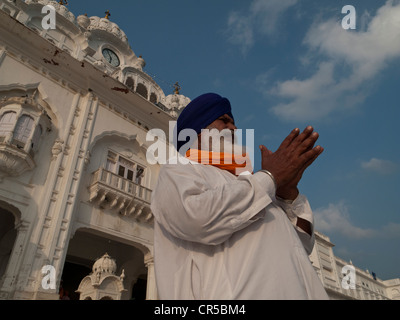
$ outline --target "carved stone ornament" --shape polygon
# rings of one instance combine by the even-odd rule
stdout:
[[[58,155],[63,151],[63,147],[64,141],[60,139],[57,139],[52,149],[52,159],[53,161],[57,159]]]
[[[23,150],[11,145],[0,144],[0,170],[4,175],[9,176],[18,176],[27,171],[36,167],[35,163],[30,154],[27,153]]]
[[[101,18],[94,16],[90,18],[90,24],[87,28],[88,31],[99,30],[101,30],[107,32],[115,37],[127,45],[128,43],[128,39],[125,33],[114,23],[105,18]]]

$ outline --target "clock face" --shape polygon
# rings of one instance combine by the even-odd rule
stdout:
[[[117,67],[120,65],[120,61],[116,53],[109,49],[103,49],[102,53],[107,62],[113,66],[113,67]]]

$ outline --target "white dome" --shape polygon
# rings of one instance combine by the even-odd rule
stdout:
[[[164,103],[168,109],[174,109],[177,111],[185,108],[191,101],[189,98],[183,95],[177,94],[172,94],[165,97]]]
[[[112,259],[107,253],[104,255],[95,262],[92,269],[93,273],[104,273],[113,274],[113,276],[116,272],[117,266],[115,261],[116,260]]]

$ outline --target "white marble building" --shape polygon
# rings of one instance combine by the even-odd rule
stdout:
[[[81,280],[90,273],[94,261],[108,252],[118,263],[118,267],[125,270],[123,299],[131,299],[136,286],[148,285],[140,292],[147,292],[146,299],[157,299],[153,270],[153,249],[152,214],[149,209],[151,192],[157,179],[159,167],[146,163],[146,134],[150,128],[159,128],[168,133],[168,124],[190,100],[177,93],[167,96],[155,81],[143,71],[145,60],[133,52],[124,33],[116,24],[105,18],[81,16],[76,17],[64,6],[54,1],[17,1],[0,0],[0,242],[0,299],[57,299],[60,285],[73,296]],[[42,7],[49,4],[56,8],[56,30],[44,29],[41,23],[43,19]],[[42,266],[54,266],[57,286],[55,290],[43,289]]]
[[[145,61],[133,51],[124,32],[108,18],[76,16],[56,1],[40,0],[0,0],[0,299],[60,299],[60,292],[68,292],[71,299],[97,299],[104,297],[115,299],[157,299],[153,257],[153,218],[150,208],[151,192],[157,180],[159,167],[146,162],[146,151],[151,142],[146,141],[146,133],[153,128],[159,128],[168,133],[170,123],[191,100],[177,92],[166,96],[158,84],[144,71]],[[400,280],[374,280],[367,272],[357,269],[357,289],[345,291],[341,286],[341,268],[347,263],[334,256],[330,239],[318,233],[316,246],[311,259],[330,296],[339,299],[400,299]],[[42,10],[44,5],[52,5],[56,11],[56,29],[46,29],[41,25],[44,17]],[[51,266],[53,272],[43,272],[44,266]]]
[[[375,276],[367,270],[363,270],[353,265],[351,261],[345,261],[340,258],[335,256],[333,250],[334,245],[326,235],[316,232],[316,244],[310,256],[310,259],[328,294],[331,299],[377,300],[400,300],[400,279],[396,279],[383,281]],[[346,265],[354,269],[354,287],[345,289],[347,284],[343,285],[343,279],[350,274],[343,269]]]

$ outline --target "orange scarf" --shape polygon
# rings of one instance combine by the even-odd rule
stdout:
[[[217,152],[204,151],[204,150],[191,149],[187,151],[186,156],[189,160],[197,162],[206,165],[211,165],[223,170],[229,171],[231,173],[237,176],[244,172],[248,171],[252,173],[252,167],[250,159],[247,153],[242,155],[236,154]],[[235,162],[238,161],[239,163]]]

